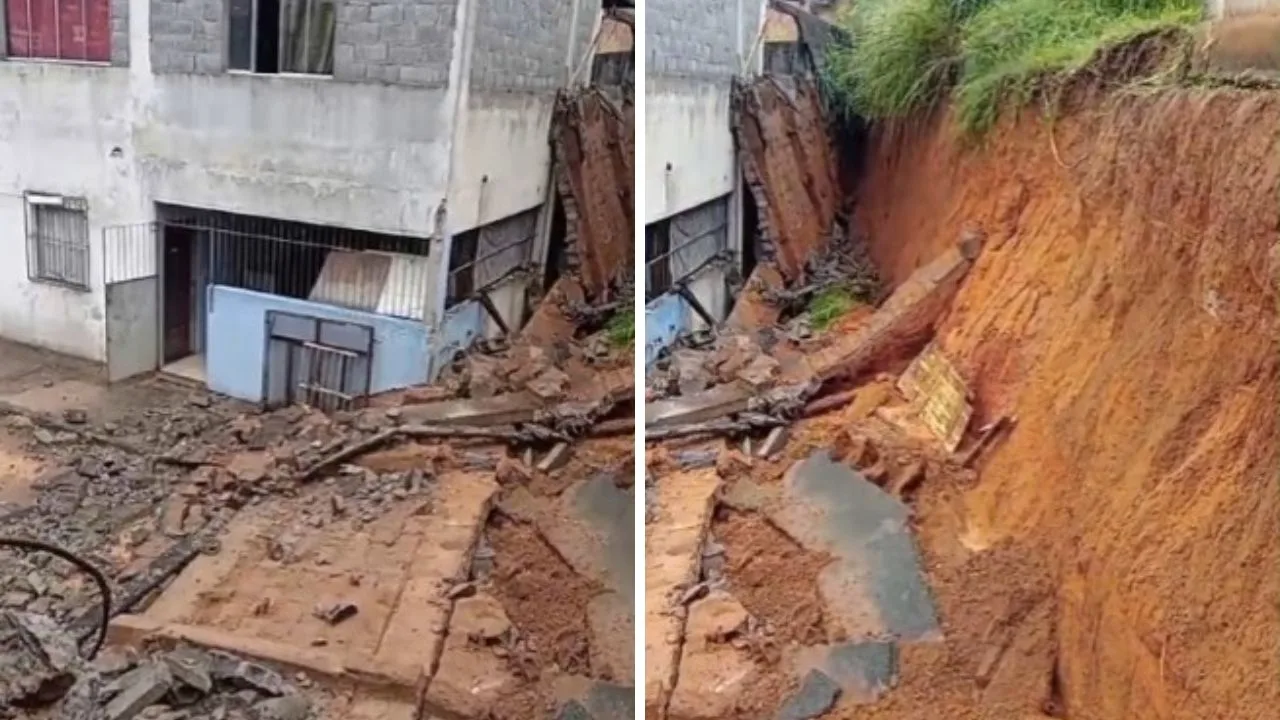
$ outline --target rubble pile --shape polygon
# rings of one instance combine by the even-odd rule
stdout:
[[[513,344],[482,344],[445,370],[440,384],[454,397],[487,398],[509,393],[528,391],[544,402],[551,403],[574,398],[574,373],[614,367],[627,360],[626,351],[611,344],[603,331],[579,340],[562,340],[544,345],[518,341]]]
[[[0,717],[36,717],[39,711],[59,720],[308,720],[317,703],[304,692],[313,683],[302,673],[295,684],[271,668],[219,651],[207,651],[185,646],[168,651],[154,651],[142,657],[110,650],[89,664],[74,657],[74,644],[41,616],[0,613]],[[15,652],[16,646],[26,646],[25,652]],[[29,715],[11,714],[22,710]]]

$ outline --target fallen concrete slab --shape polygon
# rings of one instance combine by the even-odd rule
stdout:
[[[753,391],[744,384],[733,383],[715,387],[693,395],[657,401],[647,404],[645,408],[645,420],[646,428],[653,429],[704,422],[746,410]]]
[[[834,462],[824,450],[789,468],[784,479],[784,501],[771,515],[778,526],[807,549],[829,553],[836,558],[819,576],[819,589],[829,618],[838,624],[850,640],[894,638],[903,641],[936,641],[942,638],[933,601],[908,524],[909,508],[843,464]]]
[[[492,426],[531,422],[539,409],[546,404],[530,392],[520,392],[501,395],[485,398],[449,400],[417,405],[406,405],[399,409],[404,422],[434,425],[461,425]]]

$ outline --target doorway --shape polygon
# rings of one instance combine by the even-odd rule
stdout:
[[[162,228],[162,308],[162,362],[166,372],[201,382],[205,381],[201,311],[203,300],[198,276],[203,268],[200,262],[200,233],[194,228],[165,224]]]

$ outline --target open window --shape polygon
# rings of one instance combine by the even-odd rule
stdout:
[[[230,0],[228,42],[228,65],[231,69],[265,74],[284,73],[329,75],[333,74],[334,46],[336,23],[336,0]]]

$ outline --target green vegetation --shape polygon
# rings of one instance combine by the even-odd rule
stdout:
[[[819,331],[826,330],[837,320],[861,303],[851,287],[844,284],[836,284],[827,287],[815,294],[807,308],[813,329]]]
[[[979,134],[994,125],[1003,102],[1025,103],[1044,79],[1082,69],[1097,51],[1153,30],[1187,26],[1201,18],[1203,0],[854,0],[845,10],[841,23],[851,36],[848,44],[833,50],[826,80],[843,95],[842,102],[868,118],[900,118],[947,98],[949,93],[955,102],[957,119],[963,130]]]
[[[633,345],[635,338],[635,315],[634,308],[629,308],[613,315],[608,321],[605,328],[606,337],[611,346],[618,348],[625,348]]]

